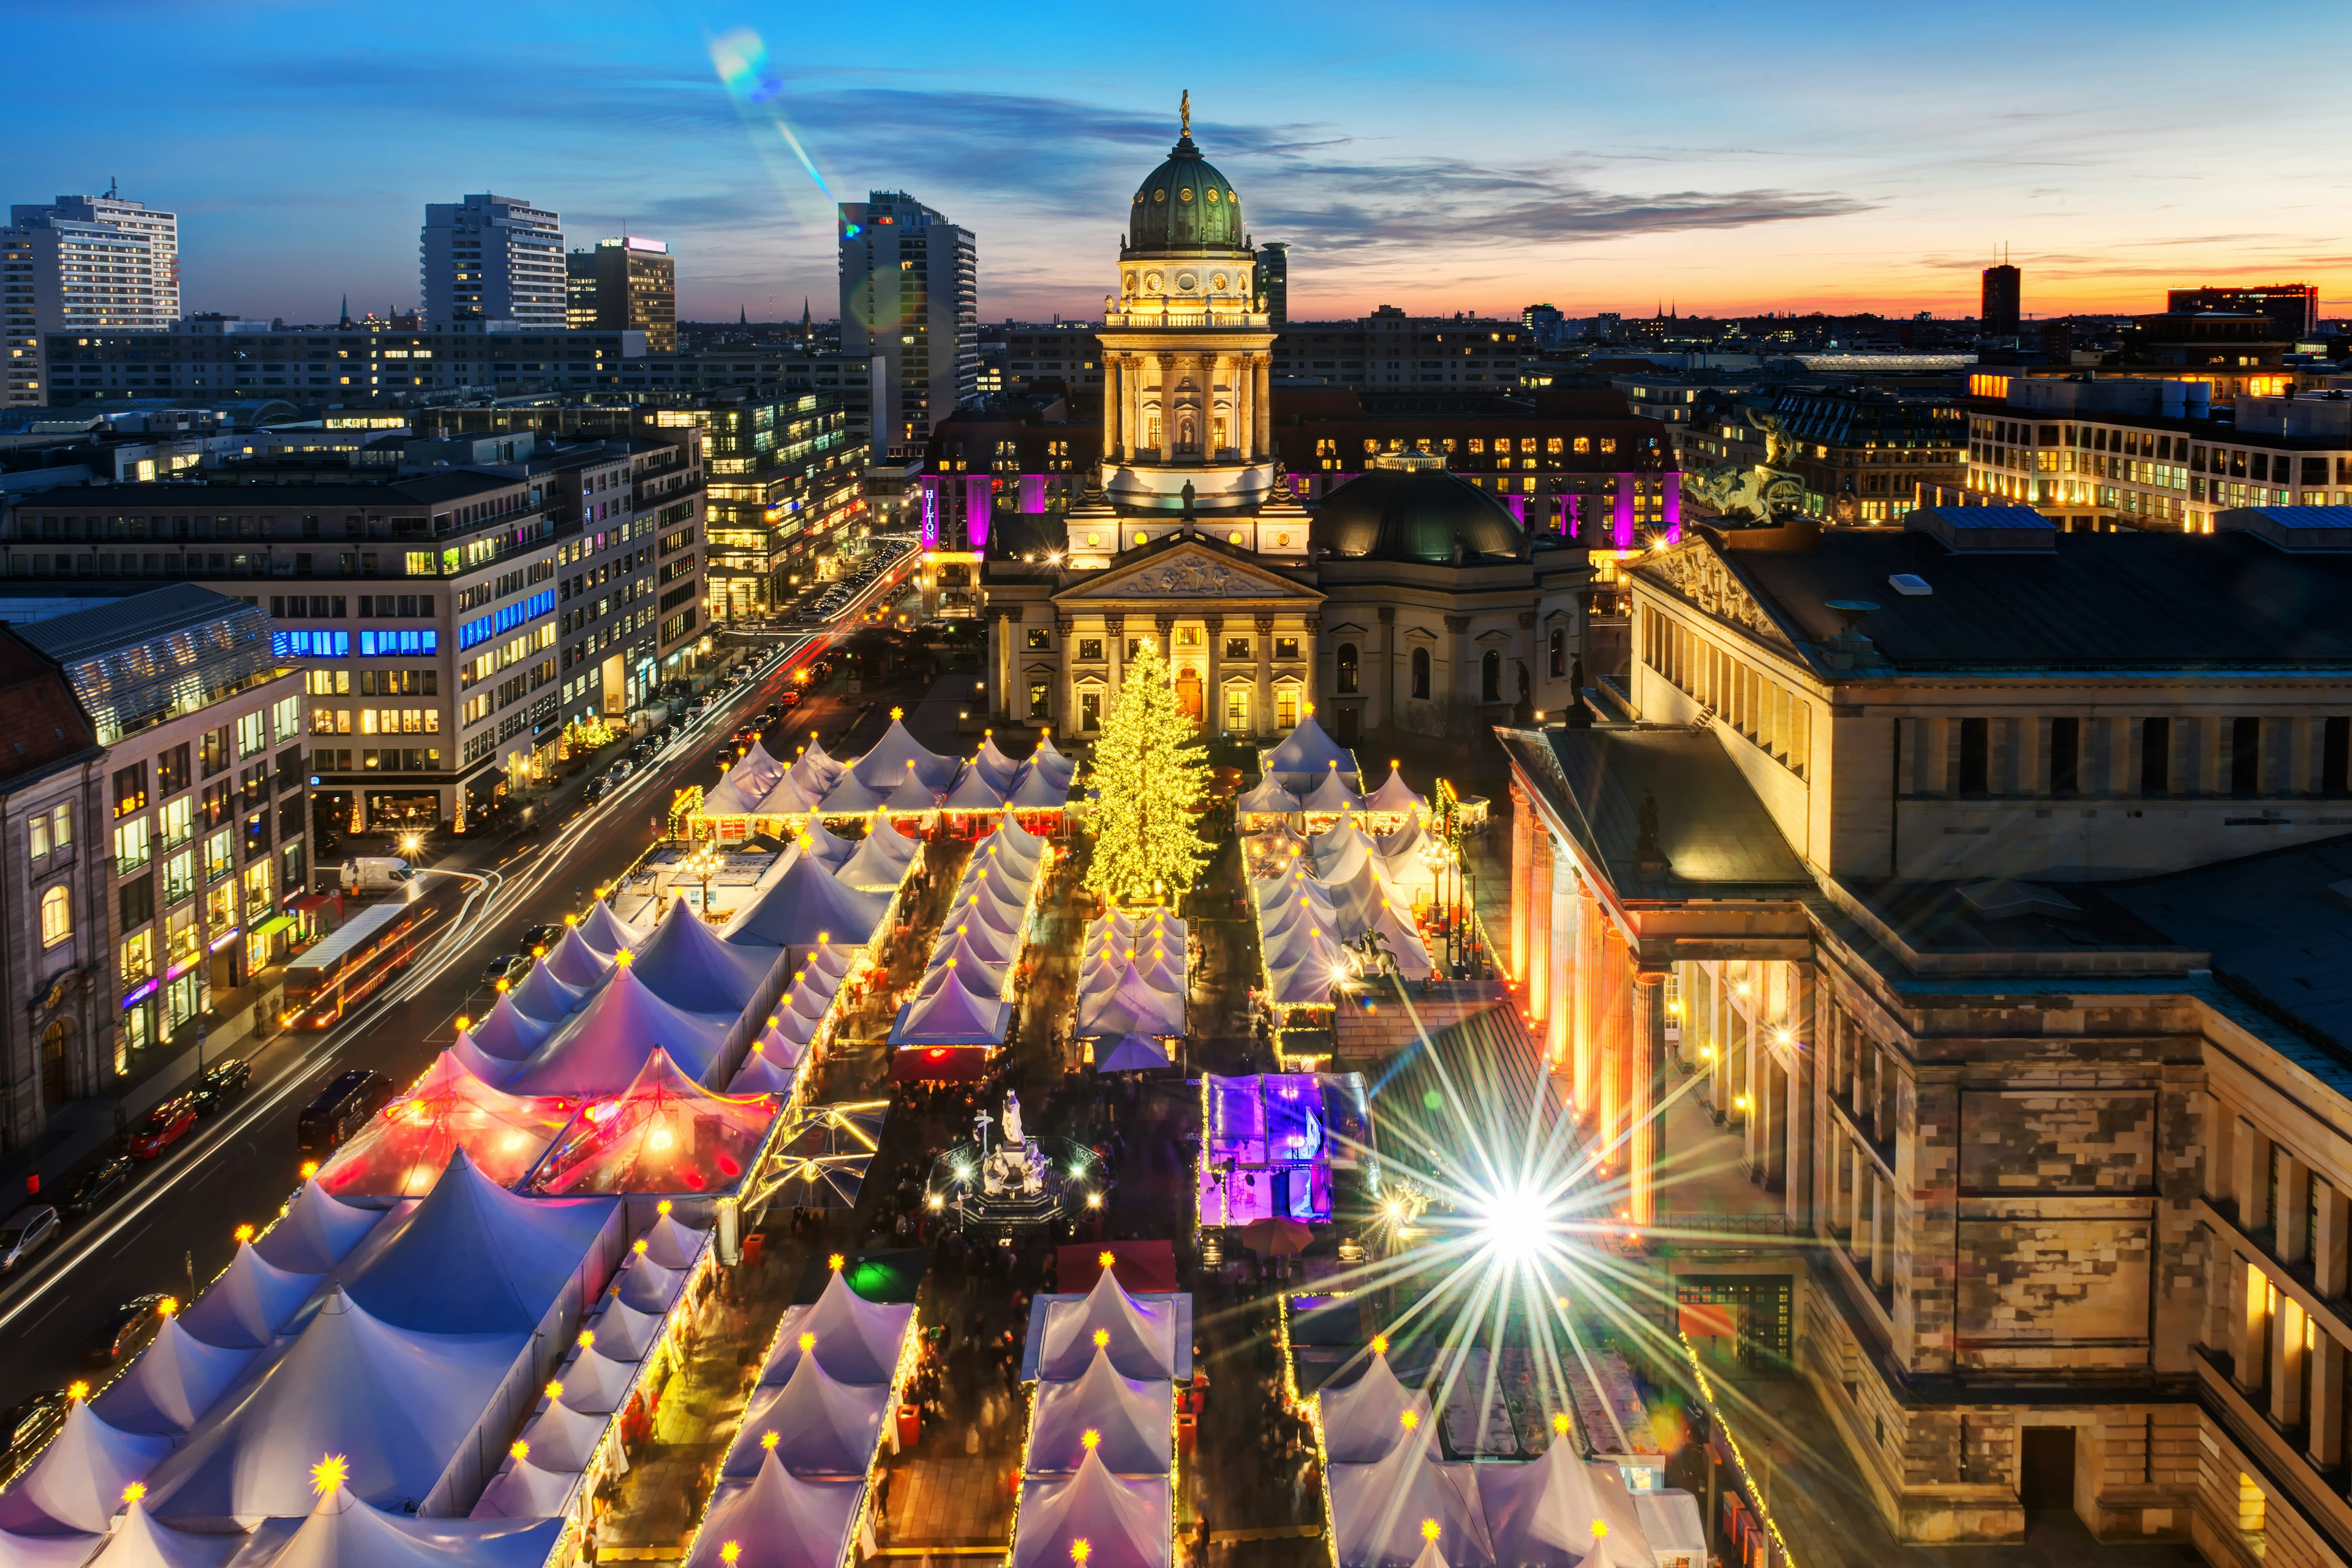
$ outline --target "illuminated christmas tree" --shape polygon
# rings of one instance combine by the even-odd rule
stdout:
[[[1194,884],[1206,858],[1196,825],[1208,784],[1205,757],[1194,724],[1179,706],[1168,667],[1155,645],[1147,638],[1129,664],[1119,693],[1106,717],[1095,752],[1092,781],[1100,795],[1095,807],[1096,842],[1085,885],[1116,904],[1171,900]]]

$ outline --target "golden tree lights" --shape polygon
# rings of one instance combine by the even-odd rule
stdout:
[[[1094,761],[1096,843],[1084,886],[1116,903],[1171,900],[1194,885],[1205,860],[1196,826],[1206,794],[1209,774],[1195,726],[1179,707],[1167,666],[1154,643],[1146,638],[1128,668],[1118,699],[1105,718]]]

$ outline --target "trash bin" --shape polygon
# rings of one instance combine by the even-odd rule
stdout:
[[[901,1403],[898,1407],[897,1415],[898,1445],[902,1449],[915,1446],[919,1436],[920,1412],[919,1405],[912,1403]]]
[[[759,1268],[762,1258],[764,1236],[756,1232],[745,1236],[742,1239],[742,1258],[745,1267]]]

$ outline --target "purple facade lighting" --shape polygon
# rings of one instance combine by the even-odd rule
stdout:
[[[1042,474],[1024,474],[1020,477],[1018,493],[1018,512],[1030,515],[1042,514],[1045,511],[1045,477]]]
[[[1664,515],[1667,542],[1678,544],[1681,541],[1681,500],[1678,473],[1662,477]]]
[[[989,532],[992,502],[992,483],[987,476],[971,476],[966,479],[965,525],[970,550],[976,552],[984,551]]]
[[[1612,531],[1615,547],[1622,550],[1632,549],[1634,543],[1634,500],[1635,477],[1628,472],[1615,476],[1616,485]]]
[[[940,478],[935,475],[924,475],[921,479],[921,509],[920,537],[923,549],[936,549],[939,541],[940,507]]]

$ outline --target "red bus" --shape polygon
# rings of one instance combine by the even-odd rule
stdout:
[[[410,963],[418,949],[422,928],[432,916],[432,907],[422,900],[404,900],[371,906],[288,964],[283,986],[288,1025],[295,1028],[320,1029],[329,1026]]]

